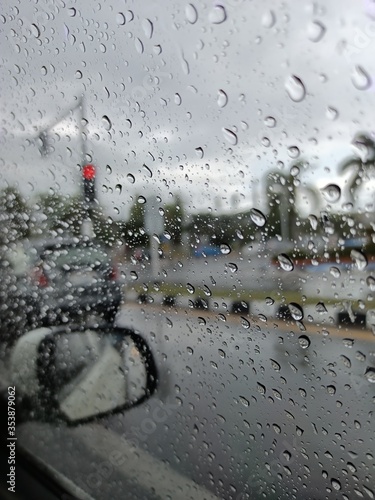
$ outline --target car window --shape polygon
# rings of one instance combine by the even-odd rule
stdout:
[[[1,11],[0,243],[2,262],[0,269],[0,367],[5,391],[14,385],[17,405],[17,446],[53,475],[71,486],[71,494],[79,498],[111,499],[276,499],[375,498],[374,384],[375,380],[375,130],[373,122],[375,67],[375,5],[371,0],[318,2],[229,0],[81,2],[9,0]],[[74,385],[79,367],[85,367],[82,385]]]
[[[45,251],[41,255],[43,261],[47,262],[55,267],[62,268],[72,266],[97,266],[108,261],[108,255],[102,250],[98,248],[88,247],[79,248],[71,247],[64,247]]]

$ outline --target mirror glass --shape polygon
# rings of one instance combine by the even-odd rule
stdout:
[[[147,345],[142,339],[133,333],[124,334],[122,329],[108,327],[105,331],[93,328],[74,331],[67,329],[41,329],[30,332],[23,337],[14,348],[12,359],[13,380],[26,396],[37,400],[36,408],[43,408],[43,413],[58,416],[71,423],[95,417],[135,405],[150,394],[151,360]],[[29,363],[22,363],[27,356]]]

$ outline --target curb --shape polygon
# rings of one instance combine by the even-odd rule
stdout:
[[[151,295],[144,292],[140,294],[133,290],[126,292],[126,302],[142,304],[152,304],[158,306],[200,310],[245,316],[251,315],[256,316],[263,321],[271,319],[278,320],[283,319],[287,321],[293,320],[298,321],[292,314],[288,304],[275,302],[268,304],[263,300],[243,301],[236,300],[228,297],[217,298],[196,295],[175,297],[170,295],[165,296],[160,293],[155,293]],[[349,313],[342,309],[342,304],[330,305],[325,306],[323,302],[319,302],[315,305],[308,304],[302,308],[302,316],[301,320],[309,323],[332,326],[344,326],[350,328],[358,328],[375,329],[375,309],[368,310],[367,312],[362,312],[354,311],[354,316],[350,317]]]

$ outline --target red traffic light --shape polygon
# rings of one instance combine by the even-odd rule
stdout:
[[[95,178],[96,172],[94,165],[90,164],[86,164],[82,169],[83,178],[86,180],[92,180]]]

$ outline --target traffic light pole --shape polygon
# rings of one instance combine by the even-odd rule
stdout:
[[[86,114],[85,99],[83,94],[79,99],[76,105],[70,108],[56,120],[47,127],[41,130],[38,137],[41,143],[39,149],[42,156],[46,156],[50,153],[48,146],[48,132],[59,123],[67,118],[73,112],[78,112],[78,128],[80,140],[80,155],[81,159],[80,164],[82,173],[87,161],[87,149],[86,140],[87,138],[85,129],[86,127],[87,121],[85,117]],[[94,235],[92,220],[90,216],[90,210],[94,202],[87,199],[84,195],[84,219],[81,226],[81,234],[84,236],[93,237]],[[93,192],[93,197],[95,197],[95,190]],[[94,190],[94,183],[92,189]]]

